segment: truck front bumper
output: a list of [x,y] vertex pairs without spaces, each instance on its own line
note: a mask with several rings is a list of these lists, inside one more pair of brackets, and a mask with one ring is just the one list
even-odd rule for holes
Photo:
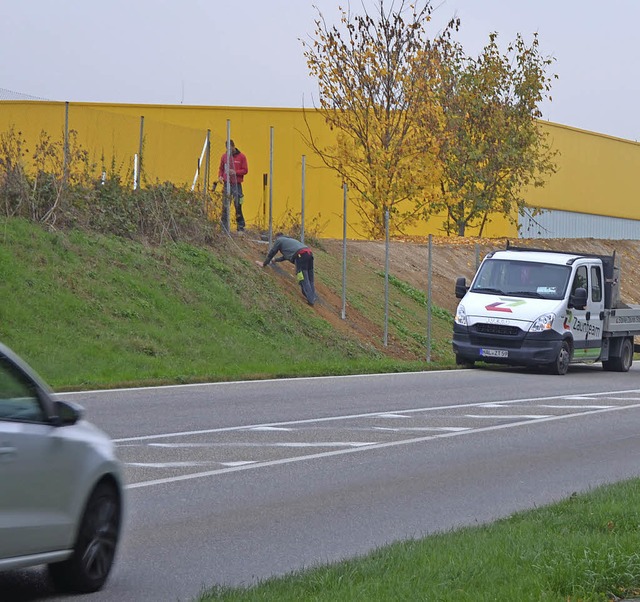
[[520,331],[514,335],[487,334],[479,332],[474,326],[466,327],[454,323],[454,329],[452,345],[458,361],[467,362],[483,361],[493,363],[516,365],[539,366],[551,363],[557,359],[563,340],[559,333],[552,331],[546,331],[539,333],[527,333]]

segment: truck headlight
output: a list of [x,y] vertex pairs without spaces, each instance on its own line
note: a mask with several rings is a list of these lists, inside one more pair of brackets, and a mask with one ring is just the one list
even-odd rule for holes
[[454,320],[455,318],[455,323],[462,326],[468,326],[467,318],[465,309],[463,305],[459,303]]
[[549,313],[541,316],[536,319],[533,323],[530,329],[530,332],[541,332],[552,329],[553,322],[556,317],[554,313]]

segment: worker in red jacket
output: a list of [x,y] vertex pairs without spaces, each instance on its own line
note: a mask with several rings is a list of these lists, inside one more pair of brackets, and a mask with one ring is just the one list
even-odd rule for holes
[[243,215],[242,206],[244,199],[242,187],[243,178],[248,172],[248,165],[246,156],[240,150],[236,148],[233,140],[229,140],[229,151],[225,153],[221,156],[218,173],[218,181],[223,184],[223,207],[222,224],[226,227],[228,218],[226,212],[227,208],[232,201],[235,209],[237,230],[240,232],[245,230],[245,220]]

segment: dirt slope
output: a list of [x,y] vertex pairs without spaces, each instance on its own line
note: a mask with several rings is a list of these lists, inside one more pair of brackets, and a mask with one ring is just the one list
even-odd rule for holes
[[[371,317],[371,313],[347,304],[346,320],[342,319],[341,275],[343,244],[341,240],[323,239],[316,244],[316,287],[321,300],[313,309],[335,328],[358,338],[365,344],[376,348],[390,356],[407,359],[420,359],[415,352],[390,336],[387,348],[382,345],[382,325]],[[455,278],[464,275],[469,282],[475,272],[477,263],[491,250],[506,248],[506,240],[488,239],[459,239],[432,237],[431,290],[433,304],[454,313],[458,302],[454,294]],[[620,259],[622,279],[622,299],[628,303],[640,304],[640,241],[616,241],[593,239],[546,239],[511,242],[522,246],[596,254],[610,254],[615,251]],[[426,237],[391,241],[389,252],[389,270],[391,275],[426,293],[428,288],[429,249]],[[377,241],[347,241],[347,259],[349,278],[352,282],[355,274],[367,272],[383,272],[385,265],[385,243]],[[282,281],[283,288],[296,297],[301,296],[293,278],[293,266],[287,262],[269,270]],[[260,258],[264,256],[267,247],[247,236],[243,241],[245,248]],[[380,296],[379,291],[371,293]]]
[[[455,278],[463,275],[469,280],[476,272],[476,255],[480,261],[488,251],[505,248],[507,240],[432,238],[432,294],[434,304],[454,312],[458,302],[454,294]],[[596,254],[610,254],[615,251],[620,259],[622,279],[622,297],[626,302],[634,304],[640,303],[640,241],[616,241],[591,239],[546,239],[510,242],[518,246]],[[390,273],[420,289],[427,290],[428,245],[426,240],[414,238],[390,243],[389,263]],[[385,246],[383,242],[349,241],[347,254],[359,257],[365,262],[378,264],[384,268]],[[342,241],[323,241],[321,245],[333,254],[342,253]]]

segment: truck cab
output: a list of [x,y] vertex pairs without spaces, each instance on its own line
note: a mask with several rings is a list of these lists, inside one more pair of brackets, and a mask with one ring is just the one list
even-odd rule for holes
[[508,247],[507,249],[490,253],[482,262],[470,286],[460,277],[456,283],[456,296],[461,299],[454,320],[453,348],[458,365],[472,365],[477,361],[543,367],[555,374],[565,374],[570,363],[603,361],[605,369],[628,371],[633,355],[633,332],[610,333],[606,328],[612,307],[617,301],[618,282],[615,256],[602,256]]

